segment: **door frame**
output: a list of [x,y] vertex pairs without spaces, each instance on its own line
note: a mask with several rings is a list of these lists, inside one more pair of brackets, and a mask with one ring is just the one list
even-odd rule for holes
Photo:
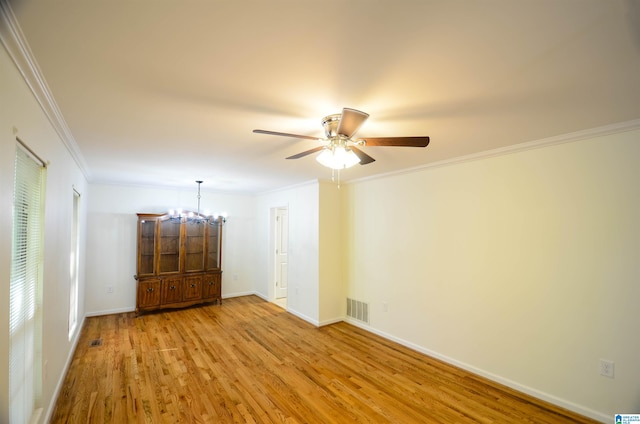
[[[283,256],[282,252],[284,252],[285,265],[288,265],[288,208],[283,207],[276,210],[276,215],[274,241],[274,255],[275,259],[274,266],[274,281],[275,299],[286,299],[288,295],[288,272],[282,272]],[[282,282],[286,283],[283,289]]]
[[[277,238],[276,236],[278,209],[286,209],[289,213],[289,206],[285,203],[284,205],[272,206],[269,213],[269,232],[268,243],[269,269],[268,300],[273,303],[276,299],[276,248]],[[288,291],[287,296],[288,298]]]

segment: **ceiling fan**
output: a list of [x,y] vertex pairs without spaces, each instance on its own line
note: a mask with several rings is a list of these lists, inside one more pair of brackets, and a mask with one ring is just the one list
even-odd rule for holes
[[429,143],[429,136],[403,137],[382,137],[352,138],[369,116],[367,113],[349,108],[343,108],[342,114],[327,115],[322,121],[325,132],[325,138],[256,129],[252,130],[255,133],[289,137],[319,141],[327,144],[288,157],[285,159],[297,159],[317,152],[321,152],[316,159],[323,165],[333,169],[341,169],[350,167],[358,163],[364,165],[374,162],[376,160],[360,149],[361,146],[390,146],[413,147],[426,147]]

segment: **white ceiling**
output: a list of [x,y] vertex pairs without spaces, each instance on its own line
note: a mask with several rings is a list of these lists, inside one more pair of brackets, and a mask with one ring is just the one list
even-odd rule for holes
[[358,136],[431,136],[428,148],[364,147],[378,161],[341,172],[343,181],[410,168],[505,146],[640,118],[640,0],[324,0],[206,0],[9,0],[15,16],[82,155],[90,182],[188,187],[204,179],[203,190],[255,193],[317,179],[330,179],[331,171],[319,165],[311,156],[292,161],[283,158],[319,145],[314,141],[254,134],[255,128],[323,137],[321,118],[350,106],[371,114]]

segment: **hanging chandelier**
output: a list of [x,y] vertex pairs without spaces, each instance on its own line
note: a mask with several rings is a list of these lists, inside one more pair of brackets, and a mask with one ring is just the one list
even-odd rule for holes
[[224,224],[227,218],[227,212],[216,212],[212,214],[207,211],[200,213],[201,188],[202,180],[197,180],[195,181],[198,185],[197,198],[197,212],[183,212],[182,208],[175,209],[170,209],[168,213],[171,220],[179,221],[183,221],[196,224],[202,224],[206,223],[212,225],[216,225],[220,222]]

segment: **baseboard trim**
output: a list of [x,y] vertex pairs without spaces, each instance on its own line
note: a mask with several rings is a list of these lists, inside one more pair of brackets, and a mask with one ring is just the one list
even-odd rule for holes
[[337,318],[335,318],[327,320],[324,320],[320,322],[319,327],[330,325],[340,322],[344,321],[345,320],[341,317]]
[[[87,312],[85,316],[87,317],[91,317],[109,315],[124,313],[135,312],[135,306],[129,306],[131,307],[126,307],[94,311]],[[259,293],[255,292],[242,292],[226,294],[222,295],[222,299],[252,295],[256,295],[262,298],[265,298]]]
[[344,321],[350,324],[411,349],[447,363],[469,372],[475,374],[523,393],[592,419],[605,423],[611,421],[611,416],[541,391],[527,386],[455,359],[407,341],[371,327],[349,318],[345,318]]
[[72,361],[82,332],[86,321],[86,314],[85,316],[76,330],[76,332],[72,341],[72,345],[67,356],[66,361],[55,388],[49,404],[44,412],[44,419],[43,423],[47,423],[50,422],[56,404]]
[[123,308],[118,308],[98,311],[94,311],[86,313],[85,317],[91,317],[109,315],[122,313],[135,312],[135,307],[125,307]]
[[254,295],[255,295],[262,298],[263,299],[268,301],[268,299],[266,298],[261,294],[254,291],[250,291],[248,292],[240,292],[223,294],[222,297],[224,299],[239,297]]
[[[337,322],[342,321],[342,319],[338,319],[334,321],[330,322],[320,322],[309,317],[293,309],[288,305],[285,311],[317,327],[322,327],[320,326],[326,325]],[[267,302],[271,302],[267,296],[261,293],[257,292],[248,292],[244,293],[236,293],[223,296],[226,298],[246,296],[250,295],[254,295],[262,299]]]
[[315,327],[319,327],[320,325],[318,321],[311,318],[295,310],[288,307],[287,312],[315,326]]

